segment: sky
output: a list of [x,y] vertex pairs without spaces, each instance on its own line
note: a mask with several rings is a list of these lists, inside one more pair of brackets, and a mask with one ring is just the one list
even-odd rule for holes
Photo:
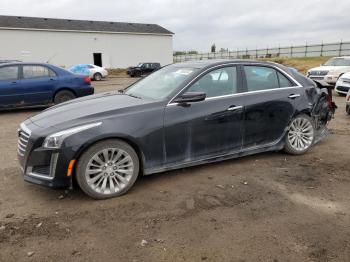
[[200,0],[129,0],[125,1],[119,0],[100,0],[96,1],[86,0],[0,0],[0,15],[30,16],[54,18],[63,18],[104,21],[149,23],[158,24],[175,33],[174,40],[174,51],[193,50],[207,53],[214,42],[217,49],[223,48],[233,50],[249,48],[249,49],[295,45],[309,43],[313,43],[346,41],[350,41],[350,0],[339,0],[335,1],[323,0],[214,0],[210,1]]

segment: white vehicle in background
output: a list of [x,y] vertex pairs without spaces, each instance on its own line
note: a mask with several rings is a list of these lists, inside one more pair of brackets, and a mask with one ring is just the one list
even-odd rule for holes
[[108,76],[108,71],[102,67],[97,66],[92,64],[77,64],[79,65],[75,65],[70,68],[70,71],[76,74],[90,76],[90,78],[96,81],[99,81]]
[[346,97],[346,111],[349,116],[350,114],[350,90],[349,90]]
[[336,83],[339,77],[343,75],[345,73],[350,72],[350,56],[345,56],[341,57],[336,57],[332,58],[329,60],[324,64],[319,67],[313,68],[309,70],[308,69],[307,76],[313,80],[326,84],[334,86]]
[[338,80],[335,87],[335,91],[340,95],[343,96],[347,95],[347,94],[350,89],[350,72],[343,74]]

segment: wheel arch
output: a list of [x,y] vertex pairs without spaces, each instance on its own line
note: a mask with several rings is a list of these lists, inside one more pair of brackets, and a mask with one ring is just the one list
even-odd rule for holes
[[82,154],[92,146],[96,144],[97,143],[102,142],[106,140],[117,139],[122,141],[126,143],[132,147],[135,151],[139,159],[140,175],[143,175],[143,172],[145,157],[141,149],[133,139],[129,137],[117,135],[113,136],[110,136],[102,137],[92,140],[88,141],[88,142],[83,144],[76,152],[74,155],[73,159],[76,160],[73,171],[73,175],[75,178],[76,172],[76,168]]
[[52,97],[52,102],[57,94],[58,93],[62,91],[68,91],[72,92],[77,98],[77,94],[74,90],[74,89],[67,87],[62,87],[55,89]]

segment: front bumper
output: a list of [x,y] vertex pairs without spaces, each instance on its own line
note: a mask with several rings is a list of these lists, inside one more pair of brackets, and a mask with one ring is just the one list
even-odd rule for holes
[[313,80],[318,81],[322,83],[328,84],[331,85],[337,84],[336,83],[338,79],[338,76],[330,75],[324,75],[326,76],[318,75],[309,75],[308,77]]
[[20,164],[24,180],[28,182],[54,188],[67,188],[72,186],[72,179],[66,175],[69,163],[69,153],[67,156],[66,149],[64,154],[59,150],[54,150],[43,148],[41,147],[42,141],[30,133],[31,127],[38,128],[28,122],[28,125],[22,124],[19,130],[19,140],[17,157]]
[[342,79],[342,78],[338,80],[335,87],[335,91],[339,93],[344,94],[346,95],[350,89],[350,80],[348,79]]

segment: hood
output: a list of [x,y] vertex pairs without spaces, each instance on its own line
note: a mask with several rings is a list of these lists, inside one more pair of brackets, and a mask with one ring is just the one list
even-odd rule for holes
[[340,78],[343,79],[341,78],[346,78],[350,79],[350,72],[346,72],[348,73],[344,73]]
[[350,68],[350,66],[319,66],[321,67],[316,67],[309,70],[309,72],[312,71],[338,71],[349,70]]
[[30,118],[31,122],[40,127],[57,127],[66,125],[75,125],[81,123],[100,120],[101,118],[105,118],[109,115],[114,115],[117,113],[124,113],[132,108],[153,102],[154,101],[136,98],[116,92],[108,92],[95,95],[88,96],[66,102],[50,108]]

